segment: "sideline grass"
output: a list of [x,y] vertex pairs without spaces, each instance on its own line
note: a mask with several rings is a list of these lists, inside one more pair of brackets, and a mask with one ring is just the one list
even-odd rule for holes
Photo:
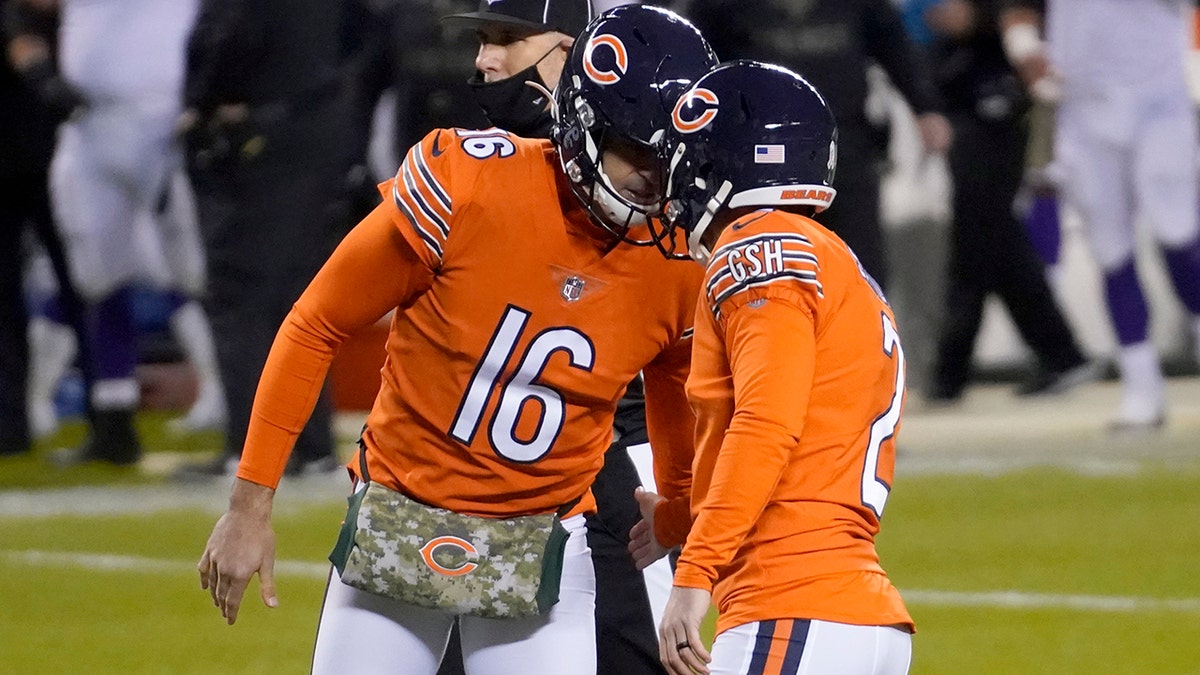
[[[216,517],[210,512],[172,511],[160,514],[94,517],[0,518],[0,551],[38,550],[129,555],[180,562],[183,571],[101,571],[50,565],[39,567],[0,556],[0,672],[179,673],[306,673],[323,582],[311,576],[279,574],[280,609],[264,609],[253,584],[237,626],[226,626],[190,570]],[[1147,471],[1127,476],[1088,477],[1044,469],[997,477],[953,476],[900,477],[888,507],[880,549],[885,565],[899,588],[968,592],[998,591],[1159,598],[1200,598],[1200,584],[1194,576],[1196,551],[1200,549],[1200,527],[1195,523],[1200,466]],[[954,607],[912,601],[910,608],[917,620],[913,674],[1012,673],[1111,673],[1200,674],[1200,612],[1111,612],[1049,608]],[[321,564],[335,536],[342,505],[333,503],[278,512],[275,520],[279,558]]]
[[[64,423],[56,433],[36,443],[32,453],[11,457],[0,457],[0,489],[31,489],[86,485],[132,485],[158,482],[162,479],[132,467],[115,467],[96,463],[64,468],[55,466],[50,457],[55,450],[76,447],[84,442],[86,431],[84,422],[78,418]],[[173,433],[168,424],[179,414],[154,411],[142,411],[136,416],[136,426],[147,453],[166,451],[181,453],[194,453],[199,458],[221,451],[221,433],[213,431],[183,434]]]
[[[89,518],[58,517],[31,521],[0,520],[0,539],[7,550],[89,551],[179,561],[184,571],[104,571],[51,566],[40,569],[28,566],[0,564],[0,673],[60,672],[125,673],[306,673],[324,581],[312,577],[282,574],[276,579],[282,606],[272,611],[262,606],[254,580],[236,626],[226,626],[192,570],[216,517],[209,513],[181,512],[160,515]],[[335,534],[340,513],[330,505],[275,518],[279,558],[321,562]]]
[[[1014,590],[1035,593],[1159,598],[1200,598],[1200,583],[1196,576],[1196,552],[1200,550],[1200,527],[1197,523],[1200,466],[1145,470],[1130,476],[1087,477],[1061,471],[1040,470],[989,478],[971,476],[900,478],[890,501],[879,546],[885,567],[898,587],[966,591]],[[914,644],[914,673],[1107,673],[1200,674],[1200,612],[1106,612],[1057,609],[958,608],[909,603],[919,629]]]

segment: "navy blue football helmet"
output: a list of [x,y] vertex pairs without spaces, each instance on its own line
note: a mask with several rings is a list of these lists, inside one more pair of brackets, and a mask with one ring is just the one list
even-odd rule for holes
[[782,67],[751,61],[735,61],[715,67],[681,96],[675,108],[664,148],[669,160],[665,230],[655,234],[664,255],[675,256],[675,238],[680,231],[686,236],[689,255],[704,264],[711,253],[700,241],[719,209],[747,207],[781,207],[809,205],[818,213],[829,206],[837,192],[832,188],[837,156],[837,132],[834,118],[821,94],[802,77]]
[[[655,243],[648,233],[644,240],[630,236],[630,229],[645,224],[648,218],[661,212],[662,200],[660,195],[645,203],[636,203],[618,194],[600,162],[605,149],[619,143],[645,148],[652,157],[662,156],[661,145],[677,99],[688,86],[718,62],[710,46],[691,23],[667,9],[631,3],[613,8],[594,19],[576,40],[566,62],[555,93],[555,123],[550,133],[572,190],[596,223],[622,240],[641,246]],[[665,184],[665,163],[662,164],[660,185]]]

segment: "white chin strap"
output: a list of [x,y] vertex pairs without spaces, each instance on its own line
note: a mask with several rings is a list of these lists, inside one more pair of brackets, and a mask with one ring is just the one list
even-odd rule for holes
[[714,195],[705,205],[705,212],[700,218],[688,237],[688,245],[689,255],[700,264],[707,266],[712,253],[702,241],[705,234],[711,225],[715,214],[724,204],[732,189],[732,184],[726,180]]

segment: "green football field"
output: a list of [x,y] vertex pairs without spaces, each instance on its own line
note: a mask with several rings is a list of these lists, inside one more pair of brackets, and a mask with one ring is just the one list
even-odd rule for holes
[[[1068,399],[1036,405],[1011,403],[1003,390],[983,390],[956,411],[911,412],[901,432],[901,455],[878,546],[885,565],[917,621],[912,673],[1200,673],[1200,405],[1182,410],[1163,433],[1113,441],[1099,432],[1095,413],[1112,393],[1100,387]],[[193,567],[227,496],[227,482],[178,487],[160,478],[164,467],[216,447],[214,438],[177,439],[167,435],[159,418],[140,420],[154,452],[140,470],[57,471],[38,457],[0,460],[0,673],[306,673],[327,566],[324,562],[341,518],[343,485],[330,477],[285,481],[276,507],[278,609],[263,608],[252,585],[237,625],[227,627],[199,584]],[[1187,381],[1188,393],[1200,404],[1200,381]],[[54,441],[70,442],[75,428]]]

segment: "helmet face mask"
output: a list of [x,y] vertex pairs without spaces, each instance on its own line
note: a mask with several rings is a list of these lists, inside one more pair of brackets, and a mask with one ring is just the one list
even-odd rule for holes
[[[630,238],[630,231],[647,224],[648,220],[660,213],[664,196],[665,170],[659,166],[657,146],[618,133],[615,126],[607,123],[581,95],[576,99],[577,123],[566,132],[577,136],[568,140],[582,148],[568,160],[563,155],[563,166],[576,196],[600,224],[618,237],[635,244],[643,245],[648,242]],[[656,187],[655,195],[647,195],[648,199],[636,199],[622,195],[620,181],[614,179],[609,164],[637,166],[645,164],[647,157],[651,159],[657,176],[649,182]]]
[[[647,224],[661,213],[666,170],[660,159],[661,145],[676,98],[687,86],[717,62],[709,45],[690,23],[666,9],[633,4],[620,6],[596,18],[574,43],[555,92],[555,123],[550,134],[573,192],[595,223],[625,242],[637,245],[655,244]],[[646,173],[646,158],[652,160],[654,176],[632,179],[620,177],[627,163]],[[622,194],[634,184],[636,192],[650,189],[646,184],[657,188],[657,194],[640,197]],[[606,165],[606,158],[622,169],[615,171]]]
[[817,213],[827,208],[837,193],[832,184],[836,167],[837,130],[833,117],[820,94],[803,78],[785,69],[752,61],[738,61],[717,67],[701,78],[677,102],[664,145],[670,157],[664,227],[654,235],[664,253],[680,247],[678,237],[686,238],[689,256],[705,264],[711,253],[703,240],[717,213],[736,209],[810,207]]

